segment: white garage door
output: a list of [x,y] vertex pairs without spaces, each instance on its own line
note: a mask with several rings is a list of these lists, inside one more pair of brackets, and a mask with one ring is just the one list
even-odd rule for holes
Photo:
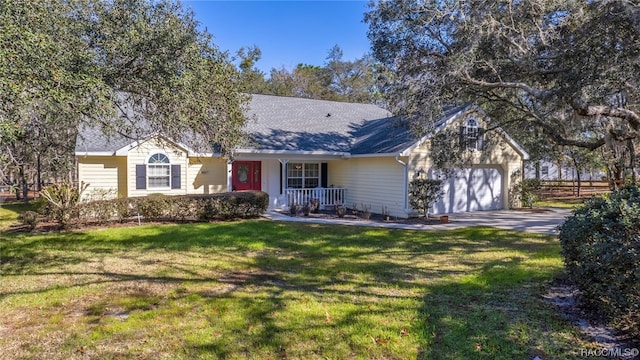
[[[470,169],[457,169],[449,178],[444,181],[443,188],[443,194],[439,201],[434,204],[431,209],[432,214],[454,213],[463,212],[502,209],[502,172],[497,168],[472,168]],[[439,178],[437,173],[433,172],[430,178]]]

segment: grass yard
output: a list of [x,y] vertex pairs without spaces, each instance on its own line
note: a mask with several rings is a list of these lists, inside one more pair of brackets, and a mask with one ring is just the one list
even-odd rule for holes
[[427,232],[257,221],[133,227],[53,234],[2,234],[0,241],[0,309],[0,353],[4,359],[134,358],[139,359],[534,359],[575,358],[577,350],[594,346],[585,341],[576,328],[560,318],[553,307],[542,300],[545,284],[562,271],[559,243],[554,237],[486,228],[472,228],[442,232]]
[[586,199],[590,199],[587,196],[582,198],[564,199],[558,199],[550,198],[542,200],[535,202],[534,206],[539,207],[561,208],[568,209],[574,209],[583,204]]
[[7,203],[0,203],[0,232],[5,231],[13,224],[17,223],[19,214],[24,211],[30,210],[34,210],[35,206],[33,202],[26,204],[22,202],[11,202]]

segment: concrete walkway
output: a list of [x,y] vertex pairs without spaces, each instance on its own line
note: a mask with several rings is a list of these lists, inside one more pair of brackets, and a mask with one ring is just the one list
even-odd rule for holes
[[277,221],[302,222],[325,224],[335,224],[357,226],[365,226],[400,229],[427,230],[447,230],[475,226],[487,226],[510,230],[524,231],[548,234],[558,234],[557,227],[563,223],[566,217],[570,215],[570,210],[553,208],[547,211],[507,210],[474,212],[449,214],[449,222],[445,224],[407,224],[388,222],[380,222],[361,219],[355,219],[323,218],[293,217],[273,211],[267,212],[264,217]]

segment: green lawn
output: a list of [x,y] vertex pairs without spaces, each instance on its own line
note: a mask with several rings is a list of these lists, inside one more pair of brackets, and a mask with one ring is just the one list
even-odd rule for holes
[[579,349],[594,346],[584,341],[577,329],[559,317],[552,306],[541,299],[545,284],[562,271],[559,242],[554,237],[486,228],[474,228],[442,232],[410,231],[287,223],[258,220],[243,222],[132,227],[42,235],[2,235],[0,242],[0,310],[0,353],[7,359],[129,358],[156,359],[417,359],[553,359],[574,358]]
[[4,231],[17,222],[18,217],[21,212],[28,210],[33,210],[35,206],[33,202],[26,204],[22,202],[11,202],[9,203],[0,203],[0,231]]
[[562,199],[557,199],[549,198],[551,199],[540,200],[534,203],[534,206],[539,207],[561,208],[568,209],[574,209],[583,204],[586,199],[586,198]]

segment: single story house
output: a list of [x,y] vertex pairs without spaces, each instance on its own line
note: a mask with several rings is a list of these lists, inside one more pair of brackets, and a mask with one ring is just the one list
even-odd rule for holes
[[530,179],[540,178],[540,180],[557,181],[577,181],[580,174],[580,181],[601,181],[607,178],[606,172],[601,169],[588,169],[582,170],[579,175],[577,170],[574,166],[564,163],[555,162],[547,160],[542,160],[536,163],[529,161],[525,163],[525,171],[524,169],[525,178]]
[[[78,181],[89,184],[83,197],[99,193],[122,197],[144,196],[153,193],[176,194],[203,194],[228,191],[256,189],[269,193],[271,208],[286,208],[291,202],[301,203],[317,198],[322,206],[364,204],[377,214],[385,207],[391,216],[406,217],[416,213],[409,208],[407,187],[412,178],[423,173],[432,177],[438,177],[429,156],[429,135],[417,139],[405,125],[386,110],[375,105],[261,95],[253,95],[249,108],[250,121],[245,125],[252,138],[252,146],[235,149],[233,161],[228,161],[215,153],[197,153],[158,134],[135,141],[122,138],[106,138],[96,129],[82,129],[76,147]],[[499,130],[485,133],[481,130],[489,120],[477,106],[464,106],[451,109],[438,121],[436,132],[448,127],[460,128],[468,147],[477,159],[471,167],[455,169],[444,185],[444,195],[432,209],[433,214],[509,208],[509,190],[522,176],[523,160],[528,159],[528,154],[505,133]],[[498,141],[483,141],[486,135]]]

